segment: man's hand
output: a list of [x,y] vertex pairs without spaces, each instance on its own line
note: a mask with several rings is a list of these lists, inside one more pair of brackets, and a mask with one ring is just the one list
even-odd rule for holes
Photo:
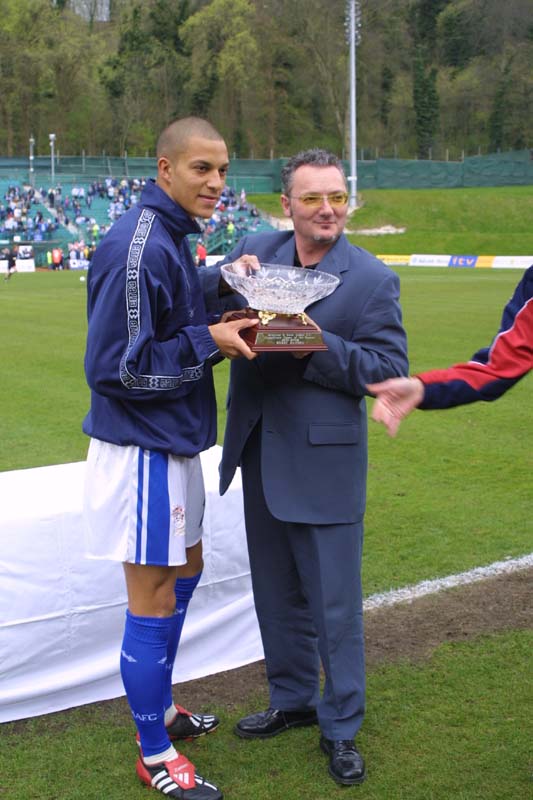
[[246,255],[246,254],[235,260],[231,265],[232,269],[237,275],[248,276],[252,274],[252,272],[259,270],[261,265],[256,255]]
[[[245,277],[260,269],[260,263],[258,259],[255,255],[244,255],[230,264],[224,265],[227,267],[237,275]],[[232,294],[234,290],[232,288],[225,280],[222,274],[220,275],[219,294],[221,296]]]
[[[291,351],[294,358],[298,359],[302,359],[308,356],[313,354],[314,351]],[[322,329],[317,325],[313,322],[312,324],[314,325],[317,331],[321,333]],[[311,323],[311,321],[307,314],[305,316]]]
[[398,430],[402,419],[412,412],[421,402],[424,396],[424,384],[417,377],[407,377],[403,378],[394,378],[378,383],[367,385],[368,391],[376,397],[372,412],[372,420],[385,425],[390,436],[394,437]]
[[232,359],[243,356],[250,360],[255,358],[258,354],[251,350],[239,334],[241,330],[255,325],[259,322],[259,318],[243,318],[237,320],[222,322],[209,326],[210,333],[221,353],[227,358]]

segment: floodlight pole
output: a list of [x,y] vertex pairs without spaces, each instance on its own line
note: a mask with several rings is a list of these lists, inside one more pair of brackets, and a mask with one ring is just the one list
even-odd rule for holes
[[56,133],[49,133],[49,140],[51,152],[51,181],[53,187],[55,180],[55,167],[54,148],[56,137]]
[[33,136],[34,135],[30,135],[29,142],[29,181],[32,188],[34,187],[34,152],[35,140]]
[[361,12],[358,0],[348,0],[347,14],[348,30],[350,52],[349,56],[350,92],[350,174],[348,177],[350,191],[349,204],[351,210],[357,209],[357,159],[356,150],[357,146],[356,93],[356,48],[360,41]]

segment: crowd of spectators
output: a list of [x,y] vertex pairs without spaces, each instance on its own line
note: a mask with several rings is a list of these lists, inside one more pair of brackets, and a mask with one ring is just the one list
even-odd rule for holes
[[143,188],[146,182],[146,178],[117,179],[109,176],[102,181],[92,181],[86,189],[82,186],[73,186],[72,191],[73,198],[76,197],[78,214],[76,225],[91,223],[91,217],[89,213],[84,215],[82,207],[84,203],[88,213],[91,208],[95,197],[109,202],[107,215],[108,219],[107,229],[129,209],[137,203]]
[[[219,246],[222,239],[225,251],[230,250],[242,235],[256,232],[260,224],[260,215],[256,207],[248,202],[244,187],[238,196],[232,187],[225,187],[211,217],[206,221],[200,219],[199,223],[202,230],[202,236],[197,245],[196,258],[197,265],[202,266],[205,262],[205,258],[201,258],[203,249],[210,250],[209,244],[211,237]],[[198,254],[198,244],[201,249]]]
[[[74,248],[83,249],[86,239],[92,247],[126,211],[138,202],[146,182],[146,178],[132,178],[119,180],[109,177],[102,181],[94,181],[85,189],[75,186],[71,193],[76,195],[78,211],[75,221],[80,233],[80,241],[74,244]],[[209,243],[212,236],[219,246],[222,239],[228,250],[244,233],[255,232],[260,224],[260,216],[256,207],[248,203],[244,188],[238,196],[234,189],[226,187],[219,200],[211,219],[199,221],[202,231],[199,257],[197,253],[197,263],[205,264],[205,257],[202,253],[202,247],[210,251]],[[108,220],[105,224],[99,224],[94,217],[89,214],[95,196],[101,200],[107,199],[108,203],[106,215]],[[80,209],[84,201],[86,208],[86,214]]]
[[21,187],[17,185],[9,185],[0,204],[0,236],[17,241],[43,241],[53,238],[53,234],[59,227],[59,220],[50,215],[44,216],[42,208],[37,207],[38,201],[35,190],[30,187]]
[[[48,188],[10,185],[0,203],[0,235],[16,242],[44,242],[57,239],[58,229],[64,228],[78,237],[66,247],[61,267],[51,261],[48,253],[47,260],[49,268],[60,268],[70,263],[87,264],[99,241],[122,215],[139,201],[146,178],[121,178],[106,177],[102,180],[94,180],[86,184],[78,182],[66,189],[58,182]],[[249,203],[244,188],[238,193],[231,187],[226,187],[210,219],[199,221],[202,231],[199,242],[195,242],[193,249],[196,253],[197,263],[201,266],[205,264],[207,254],[215,249],[219,252],[227,252],[241,236],[257,230],[261,223],[258,209]]]
[[[98,243],[115,221],[121,217],[127,210],[137,203],[146,180],[145,178],[119,179],[108,177],[101,181],[97,180],[92,181],[86,186],[78,184],[72,186],[70,193],[63,201],[60,186],[48,190],[47,197],[49,207],[54,208],[62,224],[68,225],[70,221],[66,214],[71,213],[72,221],[81,236],[81,246],[85,246],[85,238],[93,245]],[[105,212],[105,221],[102,217],[102,200],[107,201],[107,208]],[[96,204],[99,208],[98,213],[93,209]],[[76,246],[80,245],[77,241]]]

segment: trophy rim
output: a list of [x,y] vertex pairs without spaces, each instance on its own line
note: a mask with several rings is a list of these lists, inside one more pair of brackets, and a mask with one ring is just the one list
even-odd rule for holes
[[[233,263],[222,265],[221,274],[232,288],[246,299],[250,307],[287,315],[303,313],[306,308],[332,294],[340,283],[339,277],[322,271],[281,264],[273,264],[265,262],[259,262],[264,274],[264,281],[256,277],[261,270],[253,270],[247,275],[240,274],[232,269]],[[277,277],[283,279],[284,274],[290,272],[303,277],[292,281],[287,281],[292,287],[293,296],[289,299],[281,301],[280,297],[270,292],[270,296],[264,296],[258,299],[258,293],[263,290],[264,284],[269,278],[269,270],[275,282]],[[304,275],[304,271],[310,275],[310,280]]]
[[[262,268],[285,271],[296,271],[299,273],[304,273],[316,275],[322,275],[331,280],[334,284],[338,284],[340,280],[337,276],[316,268],[301,267],[293,265],[283,264],[276,264],[269,262],[260,262],[260,268]],[[233,262],[221,266],[221,271],[226,273],[229,272],[230,274],[240,278],[245,279],[252,276],[253,272],[249,275],[239,275],[231,269]]]

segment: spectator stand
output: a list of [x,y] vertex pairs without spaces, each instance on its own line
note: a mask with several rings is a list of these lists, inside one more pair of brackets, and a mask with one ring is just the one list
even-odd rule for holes
[[[76,226],[78,242],[90,248],[94,248],[116,220],[139,201],[141,193],[146,181],[145,177],[129,177],[117,178],[109,176],[103,179],[96,179],[85,185],[80,181],[66,184],[77,198],[72,204],[77,211],[74,221]],[[211,219],[198,221],[203,231],[200,235],[192,235],[188,238],[194,254],[198,238],[202,239],[209,255],[223,255],[231,250],[238,240],[246,234],[273,230],[272,226],[261,217],[256,207],[247,202],[246,193],[243,187],[238,195],[233,188],[229,187],[223,193]]]
[[42,192],[16,180],[0,180],[0,237],[8,248],[17,245],[20,253],[25,253],[24,264],[20,264],[20,271],[30,271],[28,258],[34,258],[36,266],[46,266],[46,252],[54,248],[64,248],[73,236],[65,229],[54,210],[43,203]]
[[[20,243],[32,246],[37,267],[54,268],[50,253],[59,247],[63,253],[62,267],[86,270],[93,251],[101,239],[118,218],[139,201],[146,177],[91,176],[76,174],[61,174],[53,186],[49,180],[40,181],[39,188],[33,189],[23,180],[0,180],[0,197],[5,198],[0,205],[0,238],[11,241],[16,235]],[[210,220],[199,220],[202,231],[201,236],[209,256],[222,255],[230,251],[243,235],[274,229],[260,215],[256,207],[248,203],[244,186],[237,190],[232,186],[227,186]],[[199,236],[190,236],[190,243],[194,254]]]
[[244,235],[274,230],[272,226],[262,218],[256,207],[248,203],[245,189],[241,188],[239,195],[232,186],[227,187],[223,192],[211,218],[206,221],[200,220],[202,231],[200,235],[190,236],[191,249],[195,252],[197,240],[201,238],[206,248],[208,255],[226,255]]

